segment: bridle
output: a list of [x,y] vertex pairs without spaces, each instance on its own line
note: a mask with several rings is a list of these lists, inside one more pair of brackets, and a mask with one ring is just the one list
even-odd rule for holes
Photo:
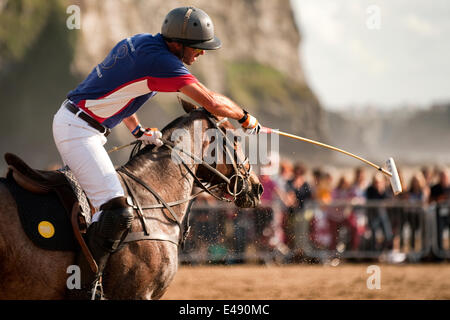
[[[172,202],[166,202],[154,189],[132,173],[124,165],[116,170],[122,177],[125,185],[130,195],[128,198],[128,204],[136,210],[140,219],[143,228],[143,232],[133,232],[129,233],[122,243],[132,242],[142,240],[155,240],[168,241],[177,245],[181,244],[183,246],[190,230],[189,219],[189,215],[192,204],[199,195],[206,192],[218,200],[229,202],[235,201],[238,196],[248,188],[248,182],[251,172],[251,166],[249,162],[248,169],[244,166],[248,161],[247,157],[241,162],[237,152],[233,152],[235,149],[235,145],[231,143],[225,132],[219,127],[228,119],[225,118],[219,121],[215,121],[217,118],[204,109],[199,109],[199,111],[206,113],[206,118],[222,137],[224,141],[224,148],[227,156],[232,162],[232,166],[234,171],[231,177],[227,177],[216,168],[212,166],[203,159],[198,157],[190,152],[178,147],[175,143],[166,139],[162,138],[164,144],[180,162],[187,171],[193,178],[195,183],[202,189],[187,198]],[[176,241],[164,234],[149,234],[145,221],[144,210],[158,209],[156,208],[166,209],[170,213],[170,217],[162,210],[164,214],[169,221],[177,224],[180,229],[180,238]],[[202,182],[182,158],[179,153],[183,153],[207,169],[216,177],[220,178],[223,181],[212,185]],[[133,190],[124,175],[133,180],[142,186],[156,197],[160,203],[144,206],[139,203]],[[183,227],[183,223],[177,216],[172,207],[180,205],[189,201]],[[216,194],[211,191],[220,187],[226,182],[226,190],[228,194],[233,200]],[[134,148],[130,158],[134,156],[139,150],[142,144],[139,140]]]
[[[220,186],[217,184],[208,188],[192,171],[189,167],[176,152],[174,154],[188,171],[202,190],[208,193],[218,200],[229,202],[234,201],[238,195],[245,191],[245,184],[249,177],[252,169],[250,163],[248,169],[244,165],[249,162],[247,157],[242,162],[238,153],[232,151],[235,150],[234,145],[230,141],[227,135],[220,126],[220,125],[228,120],[226,117],[221,120],[216,122],[214,116],[204,109],[200,109],[207,114],[207,118],[212,125],[220,134],[225,142],[224,146],[227,158],[231,159],[234,172],[230,178],[226,177],[225,175],[202,159],[183,149],[177,148],[173,142],[163,139],[162,140],[167,147],[173,152],[175,151],[183,153],[202,165],[216,176],[220,178],[226,185],[226,190],[233,200],[223,197],[218,196],[211,192],[209,188],[214,188]],[[236,159],[232,156],[236,154]],[[238,184],[241,180],[242,184]]]

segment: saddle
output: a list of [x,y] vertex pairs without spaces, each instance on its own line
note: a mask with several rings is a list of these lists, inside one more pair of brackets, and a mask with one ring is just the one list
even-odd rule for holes
[[34,169],[28,166],[24,161],[14,154],[6,153],[5,158],[8,165],[8,170],[7,177],[11,178],[22,188],[34,194],[43,195],[56,194],[61,204],[64,208],[71,225],[73,233],[83,253],[91,265],[93,269],[97,268],[95,262],[83,238],[83,234],[86,234],[91,218],[87,216],[86,211],[93,211],[92,207],[88,204],[89,208],[86,209],[86,203],[83,209],[80,206],[80,201],[79,197],[74,190],[73,182],[69,178],[66,170],[47,171]]
[[69,212],[71,211],[73,204],[73,200],[77,199],[73,196],[73,191],[69,183],[63,174],[57,171],[43,171],[30,168],[24,161],[14,154],[6,153],[5,155],[5,159],[9,167],[8,168],[14,179],[21,187],[31,192],[39,194],[47,194],[50,192],[56,192],[65,206],[66,208],[70,207]]

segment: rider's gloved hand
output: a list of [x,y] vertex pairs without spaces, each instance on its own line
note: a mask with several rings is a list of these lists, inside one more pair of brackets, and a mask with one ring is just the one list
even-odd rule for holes
[[132,132],[136,139],[137,139],[144,142],[142,143],[149,144],[153,144],[157,146],[158,147],[163,145],[163,142],[159,139],[162,138],[162,133],[156,128],[144,128],[139,126]]
[[244,116],[240,119],[238,121],[244,129],[244,132],[248,134],[257,134],[261,131],[261,126],[256,118],[251,115],[246,111],[244,109]]

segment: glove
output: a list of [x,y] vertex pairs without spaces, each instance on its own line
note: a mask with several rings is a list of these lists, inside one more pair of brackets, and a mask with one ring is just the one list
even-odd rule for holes
[[153,144],[157,146],[158,147],[163,145],[163,142],[159,139],[162,138],[162,133],[156,128],[149,128],[143,129],[145,128],[140,127],[134,135],[137,139],[138,140],[143,141],[144,144]]
[[247,111],[243,110],[244,112],[244,116],[239,120],[237,121],[242,124],[241,125],[243,128],[245,133],[248,134],[257,134],[261,131],[261,126],[256,118],[249,114]]

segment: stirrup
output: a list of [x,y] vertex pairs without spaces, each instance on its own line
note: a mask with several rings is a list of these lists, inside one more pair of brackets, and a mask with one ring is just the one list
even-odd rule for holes
[[103,288],[102,283],[102,277],[100,276],[94,283],[92,288],[91,291],[91,300],[104,300]]

